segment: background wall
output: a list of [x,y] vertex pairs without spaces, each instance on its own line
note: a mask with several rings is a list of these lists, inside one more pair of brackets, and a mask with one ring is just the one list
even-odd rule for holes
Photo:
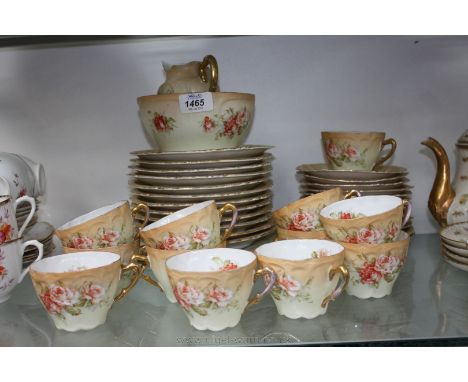
[[408,167],[412,185],[416,233],[435,232],[436,228],[426,206],[435,171],[435,164],[431,153],[420,145],[420,140],[433,135],[445,146],[454,165],[454,142],[468,126],[468,37],[266,37],[183,38],[161,38],[82,45],[0,48],[0,151],[21,153],[45,164],[48,181],[48,195],[42,211],[46,219],[57,225],[100,206],[128,197],[127,175],[131,150],[150,148],[137,115],[136,97],[153,93],[164,80],[161,62],[180,63],[201,59],[207,53],[215,54],[220,68],[220,85],[222,90],[256,93],[256,113],[252,131],[246,143],[274,145],[274,204],[276,208],[298,198],[298,187],[294,169],[298,164],[323,162],[320,140],[320,130],[378,130],[397,140],[398,148],[392,164]]

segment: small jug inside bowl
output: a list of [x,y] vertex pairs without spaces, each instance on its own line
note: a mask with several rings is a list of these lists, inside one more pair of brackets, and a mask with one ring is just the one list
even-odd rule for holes
[[327,218],[336,219],[340,219],[341,213],[349,214],[346,218],[352,218],[376,215],[389,211],[399,206],[403,203],[402,199],[398,197],[389,195],[381,195],[377,196],[365,196],[339,201],[328,206],[321,210],[320,215]]
[[103,267],[111,264],[117,261],[120,261],[120,256],[116,254],[108,252],[101,252],[90,251],[86,252],[82,252],[60,255],[47,258],[32,264],[30,270],[34,272],[45,273],[61,273],[81,271]]
[[262,245],[256,249],[256,253],[261,256],[286,260],[293,260],[297,261],[336,255],[343,251],[344,247],[337,243],[328,240],[302,239],[292,240],[278,241]]

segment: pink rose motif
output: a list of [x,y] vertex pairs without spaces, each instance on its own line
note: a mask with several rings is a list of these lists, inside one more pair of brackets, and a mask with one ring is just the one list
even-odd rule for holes
[[332,140],[327,140],[325,144],[325,148],[326,154],[328,157],[335,158],[340,156],[340,150],[336,144],[334,144]]
[[400,227],[395,223],[393,222],[389,224],[388,231],[388,238],[392,241],[396,238],[399,233]]
[[59,285],[52,285],[49,289],[50,297],[52,301],[58,305],[63,306],[72,306],[79,301],[79,293],[75,290],[71,288],[63,287]]
[[189,239],[183,236],[176,236],[172,234],[167,234],[169,235],[164,236],[163,241],[159,242],[158,248],[164,250],[174,250],[189,249],[190,245]]
[[211,237],[211,232],[208,228],[199,227],[192,231],[192,239],[194,242],[202,245],[205,246],[209,244]]
[[394,272],[398,267],[400,263],[400,259],[398,257],[394,256],[387,256],[382,254],[378,256],[375,263],[375,267],[376,271],[377,271],[385,275],[385,274],[389,274]]
[[210,117],[206,116],[205,116],[203,120],[203,128],[205,132],[211,132],[216,127],[215,123]]
[[330,255],[329,251],[323,248],[316,251],[315,250],[312,254],[312,258],[319,258],[326,257]]
[[381,279],[384,276],[376,269],[374,264],[366,262],[359,272],[361,283],[369,285],[373,285],[378,284]]
[[382,230],[375,228],[373,229],[363,228],[358,231],[357,235],[358,239],[358,243],[378,244],[382,243],[382,242],[384,238],[384,233]]
[[94,244],[94,240],[91,238],[84,236],[74,236],[68,244],[69,247],[79,249],[93,249]]
[[238,126],[242,126],[245,122],[246,116],[246,111],[244,110],[237,113],[236,121]]
[[197,306],[203,303],[204,299],[204,294],[195,288],[187,285],[179,281],[173,291],[177,301],[181,305],[183,309],[188,310],[193,305]]
[[63,309],[63,305],[53,300],[51,296],[50,291],[47,291],[47,292],[41,295],[40,298],[44,306],[48,313],[52,314],[56,313],[60,314],[61,313]]
[[344,151],[344,155],[351,161],[354,162],[359,160],[360,159],[360,155],[356,148],[350,145],[348,145]]
[[157,131],[165,132],[168,128],[166,120],[164,116],[157,113],[153,120],[154,125]]
[[209,292],[207,298],[209,301],[214,303],[219,307],[224,307],[228,305],[231,300],[233,296],[233,292],[231,290],[223,288],[217,287],[213,287]]
[[291,222],[288,226],[288,230],[299,231],[309,231],[315,228],[319,225],[319,221],[317,215],[310,212],[301,211],[291,214]]
[[82,297],[87,300],[91,302],[92,305],[96,305],[102,301],[105,295],[105,290],[101,285],[97,284],[91,284],[86,286],[85,286],[82,291]]
[[298,293],[301,288],[301,283],[297,280],[296,280],[289,276],[285,276],[278,279],[277,283],[281,288],[283,290],[290,296],[292,297],[296,297]]
[[232,115],[225,123],[224,121],[224,134],[229,137],[231,137],[235,134],[237,129],[238,129],[237,123],[237,119],[236,115]]
[[99,238],[99,242],[100,246],[107,247],[112,247],[117,245],[120,237],[120,233],[119,232],[108,229],[103,229],[103,230],[100,234]]

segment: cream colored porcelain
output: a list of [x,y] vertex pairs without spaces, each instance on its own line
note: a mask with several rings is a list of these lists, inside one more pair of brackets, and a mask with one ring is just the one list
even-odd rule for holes
[[348,282],[348,271],[343,267],[344,257],[344,247],[338,244],[327,240],[289,240],[287,241],[279,241],[262,245],[255,250],[260,265],[271,269],[277,274],[277,281],[271,292],[272,297],[279,314],[293,319],[302,318],[311,319],[326,313],[328,303],[334,300],[342,293]]
[[23,243],[20,238],[0,244],[0,303],[7,301],[11,296],[13,289],[22,281],[24,277],[29,271],[29,267],[23,270],[23,259],[26,247],[33,246],[37,248],[38,254],[34,261],[38,261],[42,259],[43,255],[43,245],[36,240],[30,240]]
[[147,222],[149,218],[149,209],[145,204],[140,204],[131,210],[128,201],[121,201],[98,209],[76,218],[56,229],[55,234],[60,238],[63,247],[82,249],[99,249],[116,246],[133,242],[139,234],[134,225],[134,217],[138,211],[144,211],[145,218],[140,227],[143,227]]
[[[324,131],[322,134],[322,141],[326,159],[332,169],[347,170],[362,170],[367,171],[371,170],[377,165],[379,165],[391,158],[396,149],[396,142],[392,139],[385,139],[385,133],[381,132],[334,132]],[[380,158],[379,157],[383,148],[387,144],[391,145],[391,149],[387,154]]]
[[388,179],[407,175],[408,171],[406,168],[397,166],[379,166],[371,171],[347,170],[336,170],[329,168],[328,164],[302,164],[296,168],[297,171],[305,174],[319,176],[328,179],[339,180],[362,181],[374,181],[377,179]]
[[[218,211],[215,203],[212,199],[180,210],[165,217],[143,228],[140,233],[147,246],[159,249],[170,250],[189,250],[207,248],[212,248],[229,237],[237,220],[237,210],[235,206],[227,204]],[[225,230],[222,239],[220,236],[220,224],[221,218],[226,211],[232,211],[232,219],[229,228]]]
[[397,241],[383,244],[357,244],[341,243],[345,249],[345,264],[349,271],[350,275],[350,281],[346,289],[347,294],[363,299],[370,298],[381,298],[391,294],[394,285],[406,260],[410,239],[409,235],[401,231]]
[[[36,209],[35,199],[28,196],[21,197],[15,200],[11,195],[4,195],[0,197],[0,244],[21,237],[25,229],[33,217]],[[31,209],[20,216],[25,216],[25,219],[18,230],[17,213],[17,206],[21,203],[28,203]]]
[[327,239],[328,237],[324,230],[320,231],[316,230],[306,231],[307,232],[300,231],[288,230],[276,227],[277,236],[277,240],[284,240],[307,239]]
[[[192,326],[199,330],[205,330],[218,331],[235,326],[239,323],[242,314],[247,307],[260,301],[263,296],[270,292],[276,280],[274,272],[266,268],[255,271],[257,263],[256,256],[251,252],[242,250],[222,248],[200,250],[177,255],[167,260],[166,264],[170,282],[177,301],[184,311]],[[268,278],[269,282],[265,289],[249,301],[248,299],[254,283],[254,276]]]
[[[30,273],[34,288],[39,299],[57,328],[67,331],[90,330],[106,322],[108,312],[114,302],[123,297],[136,284],[141,271],[140,267],[132,263],[124,267],[120,263],[120,257],[115,253],[90,251],[86,252],[69,254],[50,257],[34,263],[31,267]],[[123,290],[115,297],[119,281],[122,273],[127,271],[133,272],[132,280],[128,288]]]
[[[357,244],[361,243],[374,244],[378,244],[396,241],[402,227],[408,222],[411,212],[411,206],[409,202],[394,196],[385,195],[383,196],[363,196],[337,202],[325,207],[320,213],[320,219],[329,237],[333,240],[337,241]],[[406,210],[404,214],[404,206],[406,206]]]
[[209,91],[210,85],[209,81],[203,81],[200,76],[200,69],[201,61],[193,61],[188,63],[179,65],[170,65],[163,62],[163,66],[166,76],[166,81],[158,88],[158,94],[186,93],[199,92],[205,92]]
[[153,145],[163,151],[181,151],[214,149],[233,148],[241,146],[245,141],[251,128],[254,110],[255,96],[251,94],[241,93],[212,92],[208,94],[212,97],[213,105],[212,110],[185,113],[181,112],[179,101],[180,94],[149,95],[137,98],[141,120],[148,134],[152,141]]

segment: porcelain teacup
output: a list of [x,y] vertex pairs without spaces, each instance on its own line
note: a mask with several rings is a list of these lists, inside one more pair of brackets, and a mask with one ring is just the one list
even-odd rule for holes
[[[221,242],[226,240],[230,235],[237,220],[237,209],[234,205],[227,203],[219,211],[213,199],[200,203],[198,203],[173,213],[143,228],[140,233],[147,246],[163,250],[192,250],[215,247]],[[227,211],[232,211],[232,219],[229,228],[226,229],[222,237],[220,237],[220,224],[222,216]]]
[[[0,196],[0,244],[21,237],[25,229],[31,220],[36,210],[36,204],[34,199],[28,196],[24,196],[14,200],[12,196],[8,195]],[[31,205],[31,210],[29,213],[22,226],[18,229],[16,217],[16,209],[19,204],[25,202]]]
[[[115,253],[90,251],[86,252],[68,254],[50,257],[37,262],[31,266],[30,273],[34,288],[39,299],[57,328],[68,331],[89,330],[103,324],[106,320],[108,312],[114,302],[124,297],[137,282],[141,272],[141,267],[133,263],[123,266],[120,262],[120,256]],[[129,286],[116,295],[121,274],[130,270],[133,274],[132,280]]]
[[364,196],[336,202],[324,208],[320,213],[320,219],[329,237],[335,241],[359,244],[363,243],[372,244],[379,244],[396,241],[403,226],[407,223],[411,214],[411,204],[407,201],[395,196],[387,195],[382,195],[378,196]]
[[[239,322],[242,314],[248,306],[255,304],[261,300],[272,288],[276,280],[276,274],[266,267],[256,271],[257,261],[256,257],[252,252],[236,249],[216,248],[214,249],[204,249],[185,253],[174,256],[167,260],[166,265],[170,282],[177,301],[184,311],[192,326],[199,330],[206,330],[217,331],[236,326]],[[254,278],[261,276],[269,280],[264,290],[248,301],[254,282]]]
[[23,270],[22,260],[26,247],[31,246],[35,246],[38,250],[38,255],[34,262],[36,262],[42,259],[43,255],[43,245],[36,240],[30,240],[23,243],[20,238],[6,242],[0,245],[0,303],[7,301],[10,298],[12,290],[20,283],[28,272],[30,268],[30,266]]
[[92,250],[96,250],[131,243],[138,238],[139,230],[135,230],[134,217],[138,211],[145,211],[145,220],[141,224],[139,229],[145,226],[149,218],[149,207],[141,203],[131,210],[128,201],[121,201],[119,202],[105,206],[78,217],[56,229],[55,233],[61,241],[63,247]]
[[[322,134],[322,141],[326,160],[332,169],[341,170],[358,170],[369,171],[391,158],[395,151],[397,145],[395,140],[391,138],[385,139],[385,132],[336,132],[324,131]],[[385,145],[391,145],[390,152],[379,158],[382,150]]]
[[349,278],[347,269],[343,266],[344,260],[344,248],[340,244],[326,240],[290,240],[274,242],[262,245],[255,250],[260,265],[273,270],[277,276],[276,282],[270,294],[277,308],[279,314],[293,319],[302,318],[311,319],[326,313],[328,303],[338,297],[347,285]]

